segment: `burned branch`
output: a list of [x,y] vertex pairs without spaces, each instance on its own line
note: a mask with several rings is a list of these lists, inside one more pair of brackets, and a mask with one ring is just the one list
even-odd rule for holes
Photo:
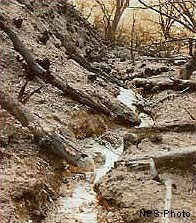
[[32,71],[34,75],[35,75],[42,79],[45,83],[49,83],[53,86],[57,87],[60,90],[66,95],[71,98],[89,106],[92,108],[102,112],[119,121],[134,126],[139,124],[140,122],[138,118],[134,112],[129,108],[125,105],[120,102],[116,99],[112,100],[110,99],[95,93],[93,89],[89,91],[80,89],[76,87],[72,86],[67,83],[66,84],[58,79],[47,70],[45,69],[38,63],[36,61],[31,54],[26,48],[19,38],[16,33],[11,30],[7,25],[6,26],[2,20],[0,23],[1,28],[5,31],[12,41],[15,49],[22,55]]
[[196,81],[186,80],[170,78],[170,80],[165,81],[150,80],[146,78],[135,78],[134,80],[133,78],[133,83],[136,87],[137,88],[142,88],[142,92],[145,93],[155,93],[161,91],[167,90],[168,89],[178,91],[182,91],[186,89],[186,91],[194,92],[196,89]]
[[91,158],[87,156],[89,155],[84,154],[77,149],[77,145],[74,141],[55,132],[46,132],[41,125],[35,116],[26,109],[26,107],[19,102],[8,94],[1,90],[0,89],[1,103],[2,108],[6,110],[16,118],[22,125],[22,126],[26,127],[32,132],[39,147],[44,148],[46,148],[52,151],[57,155],[63,159],[65,159],[71,164],[82,168],[86,168],[88,167],[92,168],[92,163],[90,166]]

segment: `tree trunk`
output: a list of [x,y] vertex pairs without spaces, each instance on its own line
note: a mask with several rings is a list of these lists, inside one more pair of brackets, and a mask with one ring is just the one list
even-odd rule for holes
[[117,28],[123,13],[126,8],[129,4],[129,1],[127,0],[116,0],[116,8],[113,21],[111,22],[110,29],[109,28],[110,33],[108,33],[109,40],[112,42],[115,42],[116,38],[116,34]]
[[29,66],[33,74],[37,76],[42,79],[45,83],[49,83],[53,86],[57,87],[60,90],[66,95],[80,102],[89,106],[94,109],[102,112],[108,115],[118,121],[134,126],[139,124],[139,120],[135,113],[129,108],[116,99],[114,98],[108,98],[104,95],[96,94],[94,89],[92,88],[88,90],[79,88],[69,85],[68,83],[66,84],[58,79],[48,71],[44,70],[41,65],[38,64],[30,53],[26,48],[17,35],[7,26],[1,21],[0,24],[1,28],[5,31],[12,41],[15,49],[22,55]]
[[172,78],[170,80],[162,81],[152,80],[145,78],[136,78],[134,79],[133,80],[133,84],[138,88],[143,88],[143,93],[154,93],[168,89],[177,91],[181,91],[185,90],[194,92],[196,89],[196,81],[186,80],[184,80]]
[[71,164],[73,165],[81,168],[81,170],[92,169],[93,167],[93,163],[92,158],[91,158],[87,155],[77,150],[77,145],[73,140],[68,137],[66,137],[55,132],[46,132],[42,127],[38,121],[36,116],[35,116],[31,113],[19,102],[8,94],[1,90],[0,91],[1,107],[6,110],[16,118],[22,125],[22,126],[26,127],[31,131],[34,136],[35,140],[40,147],[43,148],[50,150],[60,157],[60,158],[65,159]]
[[195,70],[196,72],[196,48],[192,54],[192,58],[180,68],[177,72],[178,78],[183,79],[190,79],[190,77]]

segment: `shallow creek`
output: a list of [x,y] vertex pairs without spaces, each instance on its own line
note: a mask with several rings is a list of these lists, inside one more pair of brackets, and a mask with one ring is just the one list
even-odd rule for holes
[[[87,223],[98,223],[98,210],[102,207],[98,206],[96,194],[93,189],[94,184],[100,180],[113,166],[114,162],[118,160],[123,151],[123,142],[116,148],[112,147],[110,144],[102,145],[94,139],[90,138],[91,139],[86,139],[85,143],[88,153],[101,153],[101,157],[103,158],[104,162],[98,166],[96,164],[94,172],[88,172],[84,173],[84,179],[79,178],[75,177],[70,187],[65,185],[63,189],[65,191],[64,196],[60,197],[56,206],[55,213],[52,213],[53,218],[55,214],[55,222],[53,219],[52,222],[70,223],[74,222]],[[134,110],[135,109],[132,103],[140,100],[133,91],[122,88],[117,98],[123,103]],[[149,125],[153,125],[151,118],[144,114],[140,114],[141,123],[139,127],[141,127]],[[51,216],[48,217],[45,222],[51,222]]]

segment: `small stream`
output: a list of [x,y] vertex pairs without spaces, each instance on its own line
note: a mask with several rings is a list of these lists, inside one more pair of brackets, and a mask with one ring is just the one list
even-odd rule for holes
[[[74,181],[70,188],[65,187],[66,194],[58,199],[57,209],[55,215],[55,222],[68,223],[76,223],[74,222],[83,223],[98,223],[98,213],[99,207],[97,203],[97,199],[96,194],[93,189],[94,184],[100,180],[113,166],[114,162],[118,160],[123,151],[123,143],[116,148],[112,147],[109,143],[106,147],[106,145],[100,145],[95,139],[91,138],[85,140],[85,147],[88,148],[88,152],[93,153],[99,152],[104,158],[104,163],[101,165],[95,168],[94,172],[89,172],[85,173],[85,180],[81,180],[81,179]],[[139,100],[134,91],[121,88],[120,93],[117,98],[123,103],[134,110],[137,109],[131,104]],[[141,122],[140,127],[151,125],[154,123],[151,118],[145,114],[140,114]],[[52,221],[47,221],[46,219],[46,223]]]
[[[55,222],[68,223],[76,222],[83,223],[98,223],[97,219],[98,211],[97,196],[93,189],[94,184],[100,180],[111,168],[113,166],[114,162],[118,160],[120,155],[123,151],[123,143],[118,148],[114,148],[108,144],[107,146],[100,145],[98,142],[91,138],[87,139],[85,144],[87,148],[90,148],[90,153],[96,152],[100,152],[104,158],[104,164],[97,167],[94,172],[85,172],[85,179],[78,179],[74,180],[74,178],[70,188],[67,188],[65,184],[66,194],[58,199],[58,205],[57,203],[58,210],[55,210]],[[49,220],[45,222],[51,222]]]
[[[130,108],[135,112],[136,112],[136,108],[133,104],[134,102],[137,103],[137,101],[143,100],[142,96],[141,96],[132,90],[130,89],[125,89],[121,87],[120,89],[120,93],[117,98],[124,104],[126,105]],[[153,126],[154,124],[154,122],[152,118],[148,115],[144,113],[140,113],[139,116],[139,117],[141,121],[140,125],[137,127]]]

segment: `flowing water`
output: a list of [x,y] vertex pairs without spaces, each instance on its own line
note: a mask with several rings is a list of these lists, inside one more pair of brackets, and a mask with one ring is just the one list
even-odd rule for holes
[[[105,160],[104,164],[96,168],[94,172],[86,172],[84,181],[80,179],[78,180],[73,180],[73,183],[70,188],[65,188],[66,192],[66,195],[58,199],[58,209],[55,214],[55,222],[65,222],[73,223],[71,222],[90,223],[98,223],[97,219],[98,211],[98,207],[96,194],[93,189],[94,184],[100,180],[111,168],[113,166],[114,162],[118,160],[120,155],[123,151],[123,143],[116,149],[111,146],[110,147],[101,145],[93,139],[86,139],[86,147],[90,148],[90,152],[101,152],[101,153]],[[45,221],[48,222],[50,221]]]
[[[126,105],[130,108],[135,112],[136,112],[136,107],[132,104],[134,103],[138,103],[136,102],[144,99],[137,93],[130,89],[125,89],[121,87],[120,89],[120,93],[117,98],[124,104]],[[140,113],[139,116],[141,122],[139,126],[140,127],[150,126],[154,125],[154,122],[152,118],[148,115],[144,113]]]
[[[92,153],[99,152],[105,160],[103,164],[95,168],[94,172],[85,173],[85,180],[78,180],[74,181],[70,188],[65,187],[66,195],[58,199],[57,209],[55,215],[55,222],[68,223],[76,222],[83,223],[99,223],[97,218],[99,207],[97,203],[97,199],[96,194],[93,189],[94,184],[98,182],[113,166],[114,162],[118,160],[123,151],[123,143],[116,148],[112,147],[111,145],[107,146],[100,145],[98,142],[91,138],[92,139],[86,139],[85,145],[88,149],[88,152]],[[134,91],[121,88],[120,94],[117,98],[123,103],[135,111],[136,109],[132,103],[137,101],[138,97]],[[144,114],[140,114],[141,122],[140,126],[144,126],[153,124],[151,118]],[[51,222],[51,217],[50,220],[45,222]]]

